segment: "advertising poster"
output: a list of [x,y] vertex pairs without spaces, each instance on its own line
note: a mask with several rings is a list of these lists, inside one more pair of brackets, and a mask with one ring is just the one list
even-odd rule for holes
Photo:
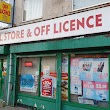
[[62,72],[64,73],[68,73],[68,57],[63,57],[62,60]]
[[49,75],[50,73],[50,66],[43,66],[43,75]]
[[89,81],[93,81],[93,59],[91,58],[81,58],[79,62],[80,72],[80,80]]
[[73,76],[71,76],[71,86],[70,84],[71,90],[71,94],[83,95],[82,94],[82,82],[79,78],[79,76],[75,75]]
[[42,83],[42,84],[41,88],[42,86],[41,91],[41,95],[45,97],[53,97],[53,79],[49,77],[45,78],[47,77],[43,78],[43,76],[41,81]]
[[83,81],[83,98],[94,99],[96,99],[95,92],[95,82],[93,82]]
[[71,76],[78,75],[79,75],[79,58],[72,58],[71,61],[71,65],[70,70]]
[[104,82],[95,82],[96,94],[96,100],[103,101],[109,101],[109,94],[108,83]]
[[108,82],[108,77],[109,79],[108,74],[108,58],[97,58],[93,59],[94,63],[93,70],[93,77],[94,81],[99,82]]
[[61,87],[62,93],[62,100],[68,100],[68,73],[62,73],[62,80],[61,84],[62,88]]
[[68,57],[63,57],[62,60],[62,80],[61,84],[62,88],[61,87],[62,93],[62,100],[68,100]]
[[20,91],[30,92],[34,92],[34,94],[37,90],[38,84],[38,76],[36,75],[26,74],[22,74],[20,78]]

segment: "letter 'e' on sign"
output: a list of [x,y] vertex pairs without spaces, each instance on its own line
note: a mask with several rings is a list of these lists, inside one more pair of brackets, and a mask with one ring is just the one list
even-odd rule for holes
[[0,21],[8,24],[11,23],[11,10],[12,6],[9,4],[5,2],[0,2]]

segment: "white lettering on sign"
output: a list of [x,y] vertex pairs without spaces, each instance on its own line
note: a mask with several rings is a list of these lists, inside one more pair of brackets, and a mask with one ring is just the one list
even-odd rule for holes
[[89,34],[95,33],[104,32],[110,31],[110,22],[108,22],[110,19],[110,15],[109,17],[108,12],[110,12],[110,7],[105,7],[103,8],[102,8],[85,12],[80,13],[71,15],[58,18],[41,22],[26,25],[17,27],[4,30],[1,30],[0,33],[0,45],[7,44],[19,43],[23,42],[27,42],[43,40],[54,39],[67,37],[74,36]]

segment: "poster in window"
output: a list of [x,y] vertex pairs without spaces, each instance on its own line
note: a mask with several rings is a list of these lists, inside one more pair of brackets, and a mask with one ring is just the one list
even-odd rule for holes
[[42,77],[41,82],[42,83],[41,88],[41,95],[45,97],[53,97],[53,79],[50,77]]
[[104,82],[95,82],[96,96],[96,100],[103,101],[109,101],[109,94],[108,83]]
[[95,82],[83,81],[83,98],[92,99],[96,99],[95,92]]
[[38,83],[38,76],[36,75],[26,74],[22,74],[20,78],[20,91],[31,92],[35,93],[37,91]]
[[70,84],[71,90],[71,94],[83,95],[82,94],[82,82],[79,78],[79,76],[75,75],[73,76],[71,76],[71,86]]
[[62,93],[62,100],[68,100],[68,73],[62,73],[62,80],[61,84],[62,88],[61,87]]
[[50,72],[50,66],[43,66],[43,75],[45,75],[49,76]]
[[79,58],[72,58],[71,61],[71,67],[70,68],[71,76],[78,75],[79,75]]
[[93,70],[93,77],[94,81],[99,82],[108,82],[108,77],[109,79],[108,74],[108,58],[96,58],[98,59],[93,59],[94,63]]
[[62,88],[61,87],[62,93],[62,100],[68,100],[68,57],[63,57],[62,60],[62,80],[61,84]]
[[93,59],[91,58],[81,58],[79,62],[80,72],[80,80],[89,81],[93,81]]
[[64,73],[68,73],[68,57],[63,57],[62,60],[62,72]]

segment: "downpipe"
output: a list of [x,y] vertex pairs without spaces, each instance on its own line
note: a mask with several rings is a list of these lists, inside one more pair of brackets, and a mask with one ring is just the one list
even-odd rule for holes
[[9,75],[8,86],[7,99],[7,105],[9,105],[10,94],[11,86],[12,86],[11,83],[12,70],[12,54],[10,54],[10,58],[9,69]]

